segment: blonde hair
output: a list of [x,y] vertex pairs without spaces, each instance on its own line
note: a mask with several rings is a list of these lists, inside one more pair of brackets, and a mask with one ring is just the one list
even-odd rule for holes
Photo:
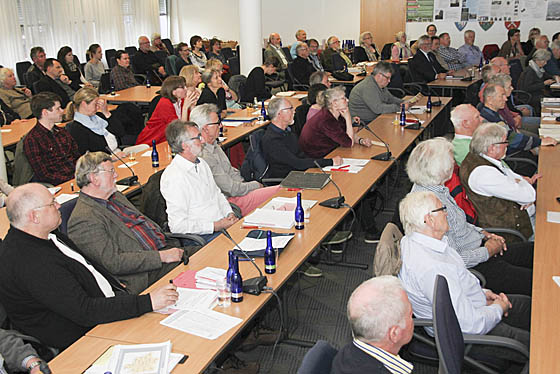
[[210,58],[212,59],[207,60],[205,67],[208,69],[214,70],[220,72],[223,68],[223,63],[219,60],[215,58]]
[[199,72],[199,70],[197,66],[193,65],[187,65],[182,68],[179,74],[179,76],[183,77],[185,80],[187,88],[188,87],[195,87],[194,83],[194,79],[195,73]]
[[71,103],[68,107],[66,111],[65,118],[68,121],[73,120],[75,112],[77,112],[81,103],[85,101],[87,105],[99,97],[98,93],[95,88],[89,87],[83,87],[76,92]]

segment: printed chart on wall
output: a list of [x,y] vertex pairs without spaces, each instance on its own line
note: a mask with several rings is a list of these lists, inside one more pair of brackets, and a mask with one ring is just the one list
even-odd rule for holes
[[434,0],[407,0],[407,22],[433,22],[434,4]]

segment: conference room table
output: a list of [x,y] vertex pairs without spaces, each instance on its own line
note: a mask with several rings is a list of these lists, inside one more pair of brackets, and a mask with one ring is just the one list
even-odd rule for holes
[[[462,90],[466,91],[470,86],[477,82],[482,78],[480,72],[476,68],[473,77],[471,74],[472,80],[468,81],[464,81],[460,79],[453,79],[449,76],[447,76],[451,79],[437,79],[433,81],[428,83],[428,87],[434,88],[438,88],[442,89],[442,96],[448,96],[453,97],[454,90]],[[449,90],[449,92],[446,91]]]
[[109,103],[114,104],[128,103],[143,104],[147,104],[151,102],[155,96],[157,96],[160,90],[161,90],[161,86],[153,86],[147,87],[144,85],[140,85],[138,86],[132,87],[122,90],[117,91],[115,95],[107,94],[99,96],[104,99]]
[[[166,327],[159,323],[166,315],[152,312],[133,319],[98,325],[87,333],[86,337],[122,342],[133,344],[162,342],[168,340],[172,341],[172,351],[188,355],[189,359],[182,365],[176,368],[172,373],[201,373],[271,299],[271,293],[264,293],[258,296],[245,294],[243,302],[233,303],[227,308],[217,307],[213,309],[240,318],[242,322],[214,340],[209,340]],[[349,212],[347,208],[335,210],[317,205],[310,210],[310,217],[303,230],[274,230],[281,232],[294,232],[294,237],[279,257],[275,274],[267,276],[269,286],[277,292],[312,252]],[[340,187],[348,205],[355,206],[375,183],[381,179],[394,164],[396,160],[386,161],[371,160],[359,173],[331,172],[332,178]],[[189,265],[180,265],[150,287],[144,292],[149,292],[163,285],[167,284],[185,270],[199,270],[208,266],[222,268],[227,268],[228,256],[226,252],[234,247],[223,234],[221,235],[190,257]],[[425,127],[420,130],[408,130],[393,124],[394,114],[380,115],[369,127],[389,144],[392,153],[398,159],[424,132]],[[76,356],[75,352],[86,351],[89,344],[99,352],[104,343],[97,340],[92,341],[81,339],[51,361],[49,365],[56,374],[68,373],[66,361],[71,359],[75,373],[85,369],[92,363],[94,354],[83,357]],[[366,147],[358,145],[352,148],[338,148],[326,157],[338,156],[365,159],[385,151],[385,147],[374,146]],[[320,191],[306,190],[302,192],[303,199],[307,199],[320,201],[337,195],[336,189],[331,182]],[[432,114],[418,115],[427,121],[423,125],[428,125],[441,114],[446,114],[445,108],[450,102],[450,98],[442,98],[444,106],[434,109]],[[227,230],[236,241],[241,241],[247,234],[248,230],[243,228],[241,220]],[[259,274],[249,262],[240,262],[240,272],[245,280]],[[282,188],[277,196],[292,197],[297,193]],[[361,137],[377,140],[373,135],[364,129],[360,133]],[[262,270],[263,266],[262,258],[257,258],[256,263]]]

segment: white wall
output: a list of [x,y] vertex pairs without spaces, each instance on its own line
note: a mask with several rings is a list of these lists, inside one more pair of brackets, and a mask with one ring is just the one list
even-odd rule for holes
[[[451,37],[451,46],[457,48],[464,44],[463,34],[466,30],[471,29],[475,31],[476,35],[475,44],[481,48],[487,44],[498,44],[500,47],[507,39],[507,30],[503,22],[495,22],[489,30],[485,31],[481,28],[478,22],[469,22],[465,28],[459,32],[453,22],[439,21],[441,22],[434,22],[438,30],[438,35],[442,32],[448,32]],[[541,28],[541,33],[546,34],[552,41],[552,35],[560,30],[560,21],[521,21],[520,27],[521,35],[521,41],[526,41],[530,29],[535,26]],[[425,33],[426,27],[431,23],[424,23],[412,22],[407,24],[406,29],[407,35],[409,40],[416,40],[420,36]]]

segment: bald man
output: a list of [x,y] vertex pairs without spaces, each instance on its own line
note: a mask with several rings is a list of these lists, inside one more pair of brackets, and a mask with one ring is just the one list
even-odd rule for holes
[[452,142],[453,146],[454,156],[456,163],[460,166],[462,162],[468,153],[471,139],[474,132],[482,122],[482,118],[478,110],[470,104],[461,104],[451,111],[451,120],[454,126],[455,132],[455,136]]
[[41,184],[27,184],[16,188],[9,196],[6,205],[10,228],[0,247],[0,302],[5,308],[9,319],[19,331],[37,338],[47,346],[64,349],[82,336],[95,325],[137,317],[145,313],[160,309],[172,304],[179,298],[175,287],[171,283],[146,295],[132,295],[104,268],[85,256],[70,239],[56,230],[61,223],[60,206],[49,191]]
[[380,276],[366,281],[356,288],[350,297],[347,306],[347,314],[354,338],[352,342],[343,347],[334,358],[331,373],[336,374],[363,373],[394,373],[394,371],[389,371],[389,367],[399,367],[399,373],[410,373],[413,368],[412,364],[402,359],[398,354],[402,346],[408,343],[412,338],[414,327],[412,319],[412,306],[399,280],[392,276]]
[[264,53],[264,60],[266,60],[270,57],[276,57],[280,61],[280,65],[278,69],[276,69],[280,72],[288,68],[287,67],[289,60],[282,48],[282,43],[280,35],[277,33],[271,33],[269,37],[269,44]]

